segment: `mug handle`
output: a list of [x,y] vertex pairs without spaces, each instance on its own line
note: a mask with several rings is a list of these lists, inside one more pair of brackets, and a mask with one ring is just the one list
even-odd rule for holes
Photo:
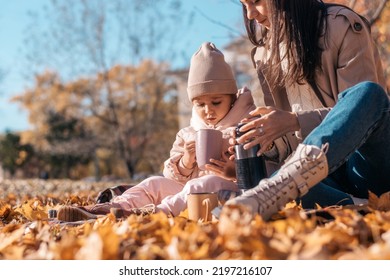
[[210,209],[211,202],[210,198],[206,198],[202,201],[202,205],[206,207],[206,210],[205,221],[208,221]]

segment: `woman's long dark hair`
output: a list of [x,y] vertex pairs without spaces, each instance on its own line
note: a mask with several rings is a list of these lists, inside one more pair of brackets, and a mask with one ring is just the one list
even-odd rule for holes
[[[267,2],[269,19],[271,27],[270,31],[258,25],[256,21],[247,19],[247,10],[243,4],[243,11],[244,21],[248,37],[252,44],[259,47],[262,46],[266,47],[270,52],[267,69],[262,69],[265,73],[272,89],[278,86],[283,86],[295,83],[314,82],[315,73],[321,69],[321,54],[323,50],[319,44],[320,36],[326,36],[326,23],[327,9],[332,6],[340,6],[351,10],[349,7],[338,4],[326,4],[321,0],[263,0]],[[286,51],[281,54],[280,47],[281,42],[285,43]],[[282,59],[287,61],[286,71],[282,71]],[[369,28],[369,24],[366,18],[360,16]],[[323,48],[327,46],[327,38],[325,37]]]
[[[270,52],[268,67],[265,70],[269,81],[272,88],[278,85],[284,85],[296,83],[303,83],[314,79],[316,69],[321,67],[321,54],[322,50],[319,44],[319,39],[325,27],[325,18],[327,14],[327,5],[321,0],[266,0],[268,7],[268,14],[272,29],[265,31],[265,29],[259,30],[259,27],[255,20],[248,20],[245,6],[243,5],[244,20],[249,40],[256,46],[266,46]],[[287,65],[284,72],[280,70],[282,61],[287,60]],[[285,44],[286,51],[280,52],[280,46],[281,41]]]

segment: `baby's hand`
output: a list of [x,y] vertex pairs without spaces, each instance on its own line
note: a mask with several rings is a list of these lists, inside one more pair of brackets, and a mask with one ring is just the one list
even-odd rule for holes
[[206,164],[205,166],[206,170],[211,171],[217,175],[228,180],[236,180],[235,164],[234,160],[230,160],[229,154],[227,152],[225,155],[224,153],[221,160],[211,159],[210,160],[211,164]]
[[193,141],[189,141],[184,144],[184,153],[182,159],[182,163],[188,168],[193,167],[195,164],[195,154],[196,156],[195,149],[195,141],[191,140]]

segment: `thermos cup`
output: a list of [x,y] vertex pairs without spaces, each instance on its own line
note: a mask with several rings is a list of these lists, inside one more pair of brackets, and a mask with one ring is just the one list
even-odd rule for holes
[[[255,187],[260,181],[262,179],[266,177],[266,170],[265,161],[263,156],[257,156],[257,152],[260,150],[260,145],[257,145],[247,150],[244,149],[244,144],[235,144],[235,159],[237,180],[238,188],[243,189],[249,189]],[[244,125],[244,123],[239,123],[236,129],[236,138],[240,137],[244,133],[239,131],[240,127]]]

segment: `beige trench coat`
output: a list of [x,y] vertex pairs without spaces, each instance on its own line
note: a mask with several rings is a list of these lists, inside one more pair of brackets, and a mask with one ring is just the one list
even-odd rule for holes
[[[327,24],[327,33],[320,40],[320,45],[324,50],[322,53],[322,71],[317,71],[315,80],[318,90],[319,99],[322,101],[324,107],[320,109],[309,111],[302,111],[297,113],[301,129],[299,132],[292,132],[281,138],[276,140],[275,143],[279,152],[279,163],[281,163],[312,130],[319,125],[329,111],[338,102],[338,94],[346,89],[355,85],[360,82],[367,81],[376,82],[386,89],[384,74],[379,55],[368,26],[357,14],[350,10],[339,6],[333,6],[328,9]],[[264,95],[264,104],[288,111],[292,111],[284,88],[278,88],[273,92],[271,92],[265,76],[261,70],[266,63],[264,57],[264,48],[255,48],[252,52],[252,58],[258,73],[260,82]]]

